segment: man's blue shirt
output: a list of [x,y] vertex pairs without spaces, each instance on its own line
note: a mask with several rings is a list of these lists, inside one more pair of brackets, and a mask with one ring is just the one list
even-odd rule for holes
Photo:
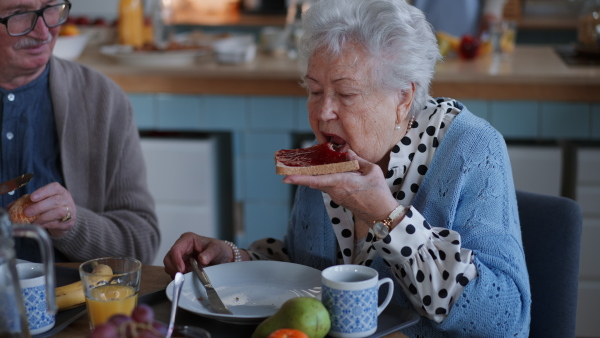
[[42,75],[32,82],[10,91],[0,88],[0,127],[1,131],[0,138],[1,155],[0,162],[0,183],[26,173],[33,173],[34,177],[31,182],[24,187],[16,190],[13,194],[6,194],[0,195],[0,206],[6,208],[8,204],[24,194],[32,192],[52,182],[63,184],[63,179],[60,161],[60,151],[48,81],[49,71],[49,65]]
[[[41,76],[33,81],[23,86],[10,91],[0,88],[0,145],[1,149],[0,168],[0,183],[26,173],[33,173],[34,177],[27,185],[9,194],[0,195],[0,207],[5,208],[13,201],[25,194],[30,193],[52,182],[57,182],[64,186],[60,158],[60,149],[56,129],[49,86],[49,64]],[[34,261],[39,261],[39,252],[37,242],[24,238],[15,238],[15,247],[18,258]],[[60,254],[55,250],[56,261],[61,261]]]

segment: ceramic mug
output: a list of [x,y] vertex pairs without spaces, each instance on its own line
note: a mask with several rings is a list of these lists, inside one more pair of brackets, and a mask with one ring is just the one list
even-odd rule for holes
[[[331,328],[328,336],[337,337],[352,338],[369,336],[376,332],[378,317],[389,303],[393,294],[394,285],[390,278],[379,279],[378,272],[372,268],[360,265],[338,265],[327,268],[322,271],[322,301],[331,316]],[[387,295],[382,304],[378,306],[378,293],[380,286],[387,283],[389,285]]]
[[44,273],[44,268],[43,264],[35,263],[18,263],[17,270],[25,307],[30,334],[34,335],[46,332],[55,326],[55,315],[48,311],[46,297],[46,279]]

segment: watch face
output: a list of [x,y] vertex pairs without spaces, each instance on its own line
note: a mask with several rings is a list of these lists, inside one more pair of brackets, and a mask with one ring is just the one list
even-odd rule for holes
[[389,232],[389,227],[383,223],[381,222],[375,222],[373,226],[374,235],[380,239],[382,239],[388,236]]

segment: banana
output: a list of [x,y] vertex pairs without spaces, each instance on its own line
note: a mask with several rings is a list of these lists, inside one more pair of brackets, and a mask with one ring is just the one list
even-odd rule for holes
[[[76,281],[76,282],[55,288],[56,305],[57,305],[59,311],[78,306],[85,303],[85,297],[82,281]],[[109,281],[113,273],[112,269],[108,266],[103,264],[98,264],[91,273],[100,275],[90,280],[91,284],[96,285],[101,282],[105,282]]]
[[59,311],[79,305],[85,303],[85,296],[83,290],[82,281],[78,281],[73,283],[59,287],[55,289],[56,304]]

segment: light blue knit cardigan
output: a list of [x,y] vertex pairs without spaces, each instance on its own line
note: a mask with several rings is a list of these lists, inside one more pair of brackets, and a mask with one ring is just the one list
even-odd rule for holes
[[[401,331],[409,336],[436,337],[527,337],[529,332],[531,299],[528,276],[522,244],[514,184],[505,143],[501,135],[485,121],[475,116],[465,108],[457,116],[444,137],[412,203],[415,208],[420,211],[432,226],[449,228],[460,233],[463,247],[473,250],[478,276],[468,284],[444,321],[438,324],[424,317],[414,326]],[[301,186],[297,192],[285,241],[291,260],[321,270],[336,263],[336,239],[320,191]],[[405,296],[399,284],[395,282],[394,304],[409,308],[414,307]],[[380,277],[389,277],[395,280],[387,266],[378,257],[371,266],[379,271]]]

